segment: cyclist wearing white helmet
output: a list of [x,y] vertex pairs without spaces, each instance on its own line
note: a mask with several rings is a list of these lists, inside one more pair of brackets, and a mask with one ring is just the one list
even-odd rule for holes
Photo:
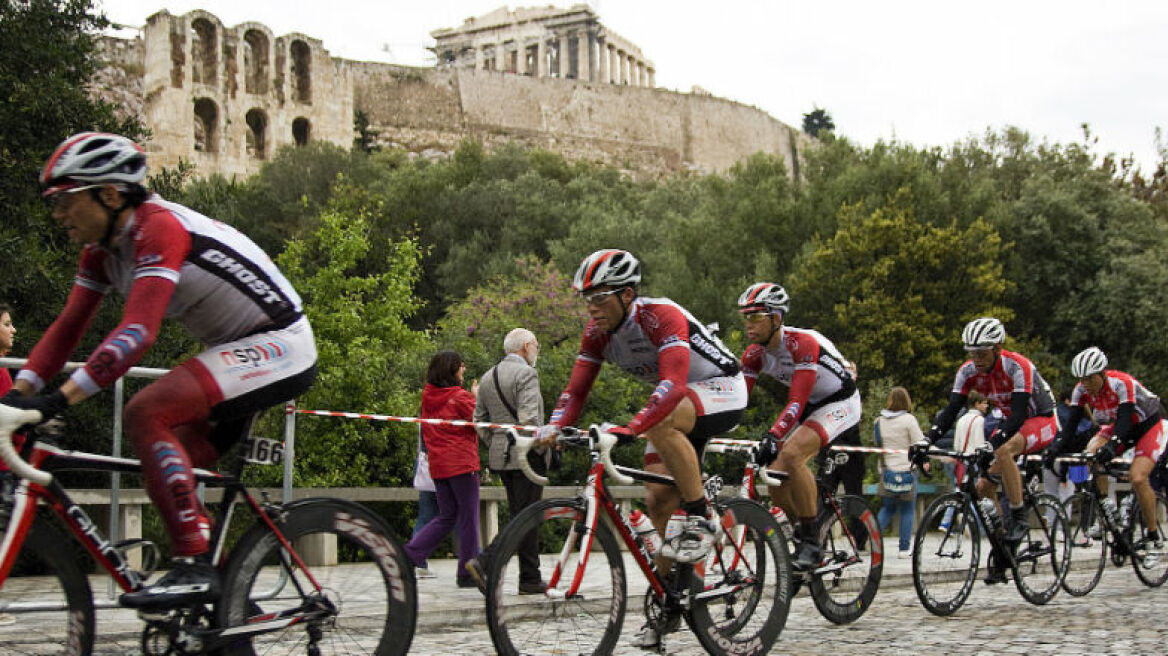
[[[969,393],[975,390],[984,395],[1006,417],[988,439],[997,456],[987,473],[992,476],[999,474],[1010,504],[1011,527],[1006,539],[1019,542],[1026,534],[1022,481],[1016,462],[1017,455],[1036,453],[1050,446],[1057,432],[1057,421],[1054,415],[1055,401],[1047,383],[1029,359],[1002,347],[1006,339],[1006,330],[997,318],[985,317],[968,322],[962,333],[962,343],[971,358],[958,369],[948,405],[938,414],[935,425],[925,434],[929,442],[936,442],[953,424],[960,409],[965,406]],[[978,483],[980,496],[997,501],[997,484],[993,478],[983,477]],[[920,448],[914,448],[914,460],[927,460]],[[1001,579],[991,572],[991,583]]]
[[[113,383],[141,358],[157,337],[163,317],[173,317],[208,348],[137,393],[124,409],[126,431],[142,461],[146,488],[171,536],[175,565],[159,581],[139,592],[122,595],[123,606],[158,609],[214,600],[219,594],[218,574],[208,543],[210,520],[198,498],[191,467],[211,467],[223,451],[244,435],[247,424],[259,410],[295,397],[310,386],[316,375],[316,348],[299,296],[261,248],[233,228],[146,191],[146,155],[142,148],[125,136],[87,131],[64,140],[48,159],[40,179],[53,219],[61,223],[71,241],[82,246],[75,282],[63,310],[31,352],[3,404],[40,410],[45,420]],[[97,346],[85,363],[56,390],[39,394],[48,380],[57,375],[82,338],[106,294],[115,289],[127,299],[120,324]]]
[[[1070,418],[1051,451],[1057,454],[1073,451],[1074,429],[1088,406],[1108,423],[1088,443],[1085,451],[1097,454],[1099,461],[1105,462],[1133,447],[1134,455],[1130,470],[1130,481],[1137,498],[1148,529],[1141,548],[1163,549],[1164,541],[1158,526],[1155,507],[1155,494],[1148,478],[1164,452],[1168,441],[1163,430],[1160,399],[1130,375],[1108,367],[1108,359],[1101,349],[1093,346],[1082,351],[1072,359],[1071,373],[1078,381],[1072,392]],[[1098,480],[1101,492],[1106,494],[1109,486],[1105,476]]]
[[[689,563],[700,559],[712,545],[719,526],[709,518],[697,455],[707,438],[737,426],[747,400],[746,385],[734,355],[691,314],[668,298],[638,297],[637,286],[642,278],[640,264],[629,251],[603,248],[584,258],[575,275],[572,287],[583,296],[590,317],[570,380],[552,413],[549,427],[540,434],[545,437],[559,427],[574,424],[603,362],[609,362],[656,387],[646,404],[627,425],[611,431],[628,437],[643,436],[649,440],[645,456],[646,470],[673,474],[677,487],[646,483],[649,513],[657,530],[665,536],[668,523],[677,535],[663,546],[662,555]],[[670,515],[680,506],[688,514],[684,517]]]
[[749,392],[760,374],[770,375],[789,387],[787,403],[763,439],[758,456],[760,465],[774,467],[789,474],[786,484],[770,490],[771,498],[792,517],[798,519],[798,548],[794,565],[803,569],[816,568],[822,560],[816,518],[818,498],[815,479],[807,465],[808,461],[831,442],[858,429],[861,413],[861,399],[848,362],[831,341],[817,331],[786,326],[784,321],[790,302],[786,289],[774,283],[760,282],[750,286],[738,299],[739,310],[743,316],[746,334],[751,343],[741,357]]

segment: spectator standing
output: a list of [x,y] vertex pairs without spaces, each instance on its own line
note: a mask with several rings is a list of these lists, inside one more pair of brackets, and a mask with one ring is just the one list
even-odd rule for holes
[[[539,348],[536,336],[529,330],[517,327],[504,338],[505,357],[481,377],[474,415],[475,422],[542,425],[544,420],[543,400],[540,391],[538,373],[535,369]],[[498,472],[505,488],[512,518],[542,497],[542,487],[528,479],[510,453],[507,432],[501,429],[477,428],[478,436],[488,444],[488,466],[493,471]],[[519,567],[519,594],[542,594],[547,588],[540,575],[537,536],[533,530],[523,541],[518,549]],[[486,561],[489,556],[489,550],[467,564],[467,570],[485,590]],[[532,465],[537,472],[546,471],[551,452],[550,449]]]
[[899,558],[910,558],[916,492],[915,477],[907,453],[909,446],[923,439],[923,434],[916,419],[912,414],[912,402],[908,391],[902,387],[894,387],[890,392],[885,408],[875,423],[875,433],[878,446],[894,451],[883,455],[881,463],[881,473],[882,505],[878,515],[879,526],[883,532],[891,523],[893,515],[899,513]]
[[[477,587],[473,578],[464,573],[466,563],[477,556],[479,551],[479,459],[476,434],[474,428],[432,424],[422,424],[422,436],[429,458],[430,475],[433,479],[438,503],[438,515],[407,543],[404,550],[415,566],[426,561],[438,545],[453,529],[457,531],[458,554],[457,587]],[[466,367],[460,356],[454,351],[445,350],[437,353],[430,361],[422,397],[421,417],[470,421],[473,417],[475,403],[474,396],[461,387]]]

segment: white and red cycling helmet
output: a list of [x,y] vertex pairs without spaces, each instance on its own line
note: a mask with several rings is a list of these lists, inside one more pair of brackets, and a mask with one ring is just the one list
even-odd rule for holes
[[781,285],[768,282],[761,282],[750,285],[740,296],[738,300],[739,311],[744,314],[763,312],[784,316],[789,311],[790,303],[789,295]]
[[1078,353],[1073,359],[1071,365],[1071,369],[1072,375],[1076,378],[1084,378],[1094,374],[1101,373],[1107,369],[1108,363],[1108,359],[1102,350],[1097,347],[1093,346]]
[[145,179],[147,171],[145,151],[135,142],[125,137],[109,133],[93,132],[84,132],[73,135],[59,144],[47,161],[39,179],[43,189],[42,196],[48,197],[74,187],[91,184],[130,184],[141,185]]
[[640,263],[631,253],[618,249],[603,249],[594,252],[584,259],[575,273],[572,288],[579,293],[604,285],[618,288],[638,285],[641,279]]
[[1000,320],[990,317],[982,317],[969,322],[962,331],[962,340],[965,350],[970,351],[984,349],[1003,344],[1006,339],[1006,331]]

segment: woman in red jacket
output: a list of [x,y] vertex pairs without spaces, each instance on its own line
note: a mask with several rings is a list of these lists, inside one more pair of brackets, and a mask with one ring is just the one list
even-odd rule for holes
[[[458,587],[477,587],[475,581],[466,573],[465,564],[479,554],[479,459],[477,434],[473,428],[422,423],[422,437],[429,455],[430,473],[435,485],[439,510],[438,516],[429,522],[404,548],[414,565],[424,562],[453,528],[457,528],[458,558]],[[421,418],[472,420],[475,403],[475,396],[461,387],[465,368],[460,356],[455,351],[441,351],[431,359],[427,373],[427,382],[423,390]]]

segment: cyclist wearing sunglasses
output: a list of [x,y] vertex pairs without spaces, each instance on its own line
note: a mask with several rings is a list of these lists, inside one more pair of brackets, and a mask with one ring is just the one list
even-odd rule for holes
[[[139,608],[166,608],[214,600],[219,594],[218,574],[208,554],[210,520],[198,497],[192,467],[208,467],[245,432],[246,423],[260,410],[296,396],[310,387],[316,375],[316,348],[299,296],[264,252],[244,235],[226,225],[148,192],[144,186],[147,168],[144,149],[125,136],[87,131],[64,140],[48,159],[40,179],[54,219],[62,225],[71,241],[82,246],[75,282],[63,310],[31,352],[3,404],[40,410],[45,420],[107,387],[128,371],[154,343],[164,317],[173,317],[208,348],[137,393],[124,408],[126,431],[141,461],[145,485],[171,537],[174,566],[160,580],[143,590],[122,595],[122,605]],[[121,322],[94,350],[84,365],[53,392],[37,394],[61,369],[83,337],[107,292],[118,291],[126,300]]]
[[[613,427],[610,432],[629,439],[640,435],[648,439],[645,456],[645,470],[673,475],[677,487],[646,483],[649,514],[657,531],[667,538],[660,554],[685,563],[700,560],[714,543],[719,526],[711,517],[704,493],[697,454],[708,438],[737,426],[747,401],[746,386],[734,355],[685,309],[667,298],[638,297],[637,287],[641,279],[640,263],[630,252],[614,249],[595,251],[584,260],[575,274],[573,287],[585,300],[590,318],[568,386],[563,392],[541,437],[574,423],[605,360],[656,387],[645,405],[626,426]],[[687,515],[670,515],[680,507]]]
[[[1167,442],[1161,420],[1160,399],[1129,374],[1108,368],[1108,358],[1098,347],[1089,347],[1075,356],[1071,364],[1071,373],[1078,381],[1072,392],[1070,417],[1051,449],[1052,455],[1068,451],[1074,440],[1075,429],[1087,405],[1109,422],[1090,441],[1085,451],[1097,454],[1097,461],[1104,463],[1132,448],[1135,454],[1130,469],[1130,482],[1140,506],[1148,533],[1142,546],[1163,549],[1163,538],[1158,529],[1155,494],[1149,479],[1154,467],[1164,453]],[[1108,490],[1107,477],[1099,477],[1099,491],[1106,496]]]
[[743,352],[742,365],[749,392],[762,372],[789,386],[787,403],[772,426],[763,437],[758,454],[759,464],[786,472],[789,476],[784,485],[770,489],[772,501],[797,520],[798,548],[793,566],[811,570],[822,561],[822,550],[818,541],[816,516],[818,497],[815,479],[807,465],[808,461],[830,443],[858,426],[861,414],[861,399],[847,361],[829,340],[817,331],[786,326],[783,319],[789,310],[789,297],[783,286],[761,281],[750,286],[737,300],[744,319],[746,336],[753,343]]
[[[1054,414],[1055,400],[1047,383],[1030,360],[1021,355],[1001,348],[1006,338],[1006,330],[997,318],[983,317],[969,322],[962,332],[962,343],[970,358],[958,370],[948,404],[938,415],[935,423],[925,435],[928,443],[934,443],[951,427],[971,391],[977,391],[987,397],[1006,417],[987,439],[995,451],[995,460],[984,477],[978,481],[979,495],[996,501],[998,495],[996,475],[1000,475],[1010,505],[1011,527],[1006,539],[1015,543],[1025,538],[1027,530],[1021,475],[1016,462],[1018,455],[1036,453],[1048,447],[1053,441],[1058,429]],[[919,445],[913,445],[913,462],[928,460]]]

